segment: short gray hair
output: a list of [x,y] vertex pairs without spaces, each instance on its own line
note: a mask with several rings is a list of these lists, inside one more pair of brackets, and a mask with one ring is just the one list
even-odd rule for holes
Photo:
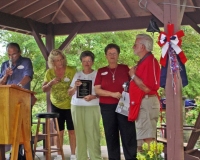
[[48,66],[50,69],[55,68],[54,61],[57,56],[61,55],[63,58],[63,62],[65,67],[67,64],[67,62],[66,57],[62,51],[58,49],[53,49],[50,53],[48,57]]
[[145,46],[146,50],[150,52],[151,51],[153,50],[153,39],[147,34],[138,34],[136,37],[136,39],[140,39],[140,42]]

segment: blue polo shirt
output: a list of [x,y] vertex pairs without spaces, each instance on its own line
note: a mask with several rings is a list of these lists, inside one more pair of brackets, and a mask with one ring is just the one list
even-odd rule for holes
[[[16,63],[16,66],[12,66],[13,74],[10,76],[8,76],[6,84],[17,84],[24,78],[22,77],[29,76],[32,80],[33,76],[34,72],[33,73],[33,68],[31,60],[28,58],[20,56]],[[7,61],[3,62],[1,67],[0,78],[2,78],[5,74],[6,69],[9,67],[9,63],[10,62]],[[24,87],[26,89],[30,90],[30,83],[31,82],[27,83]]]

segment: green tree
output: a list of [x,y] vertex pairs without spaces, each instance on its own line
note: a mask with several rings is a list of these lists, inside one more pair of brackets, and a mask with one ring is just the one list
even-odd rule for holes
[[199,79],[200,79],[200,57],[200,38],[199,34],[190,27],[188,26],[187,26],[182,27],[182,28],[185,34],[185,35],[183,38],[182,48],[184,52],[188,59],[188,60],[186,63],[186,67],[189,84],[183,90],[183,95],[185,95],[190,98],[198,98],[200,91]]

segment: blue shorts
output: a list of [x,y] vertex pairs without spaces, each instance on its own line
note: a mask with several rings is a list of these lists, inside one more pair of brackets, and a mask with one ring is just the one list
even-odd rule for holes
[[61,131],[65,129],[65,123],[66,121],[66,126],[67,130],[74,130],[74,127],[71,114],[71,109],[62,109],[58,108],[51,103],[51,111],[57,113],[59,113],[58,123],[59,127],[60,132]]

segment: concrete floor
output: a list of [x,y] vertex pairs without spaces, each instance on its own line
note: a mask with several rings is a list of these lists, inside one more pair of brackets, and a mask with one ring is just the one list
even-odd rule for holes
[[[70,146],[68,145],[63,145],[65,160],[70,160]],[[108,160],[107,147],[105,146],[101,146],[101,150],[102,160]],[[46,159],[42,152],[36,152],[36,155],[34,160],[46,160]],[[121,147],[121,160],[125,160],[122,149]],[[5,156],[6,158],[6,160],[10,159],[9,158],[10,153],[8,151]],[[57,155],[56,151],[55,153],[50,154],[52,155],[51,158],[52,156],[51,160],[55,159],[53,158]],[[38,149],[40,149],[43,147],[38,147]]]
[[[64,152],[65,160],[69,160],[70,158],[69,159],[70,155],[70,149],[69,145],[65,145],[63,146]],[[107,147],[105,146],[101,146],[101,151],[102,159],[104,160],[108,160]],[[36,152],[36,155],[34,160],[45,160],[45,157],[44,157],[42,152]],[[56,153],[52,153],[52,160],[53,160],[53,158],[58,154]],[[125,160],[125,159],[123,155],[123,153],[121,153],[121,160]]]

